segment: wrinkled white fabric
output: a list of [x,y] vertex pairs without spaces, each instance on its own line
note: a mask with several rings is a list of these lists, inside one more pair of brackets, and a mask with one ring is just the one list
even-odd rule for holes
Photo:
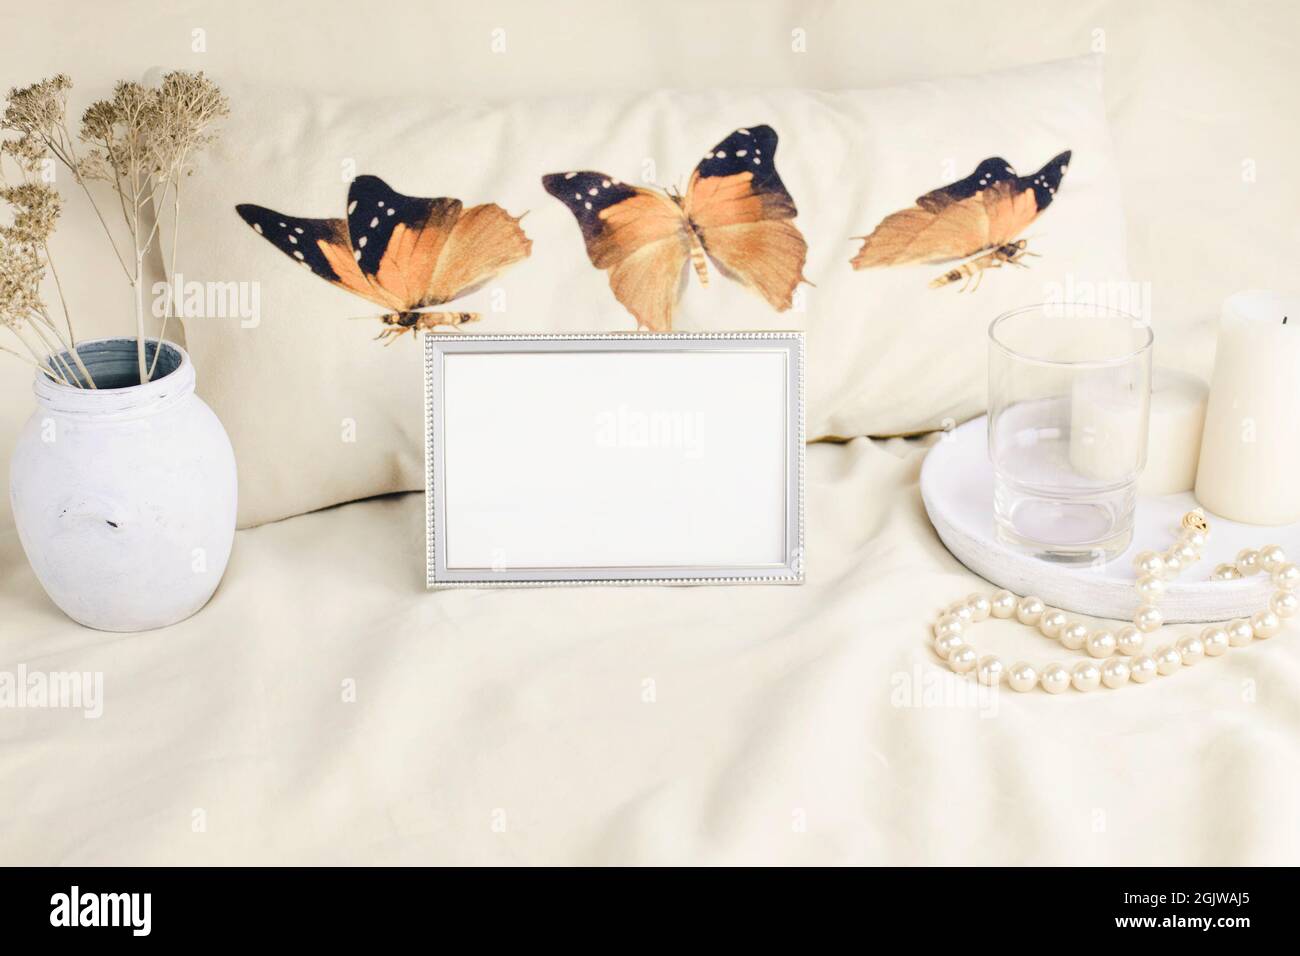
[[[809,447],[809,581],[804,587],[580,589],[426,592],[422,588],[423,496],[416,494],[357,503],[239,533],[229,574],[211,604],[192,620],[160,632],[116,636],[87,631],[65,620],[40,593],[11,532],[0,538],[0,670],[102,671],[103,715],[95,720],[64,710],[0,710],[0,860],[9,863],[441,862],[446,863],[1024,863],[1233,864],[1293,862],[1300,848],[1294,810],[1300,795],[1299,633],[1292,632],[1146,685],[1085,695],[1002,694],[993,705],[966,697],[929,648],[928,623],[941,605],[983,585],[946,553],[925,519],[916,483],[922,449],[910,441],[891,449],[862,440]],[[1059,644],[1001,621],[979,631],[980,647],[1041,663],[1064,656]]]

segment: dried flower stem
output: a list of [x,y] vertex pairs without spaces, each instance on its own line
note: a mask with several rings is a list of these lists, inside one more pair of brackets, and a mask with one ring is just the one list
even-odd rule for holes
[[54,128],[55,136],[41,135],[40,138],[50,152],[72,172],[75,180],[82,190],[102,227],[116,258],[128,279],[132,276],[124,258],[119,249],[113,233],[83,175],[78,172],[81,161],[78,157],[73,143],[75,139],[61,120],[59,126]]
[[42,355],[43,349],[37,349],[19,327],[14,329],[14,334],[30,355],[33,361],[45,368],[53,371],[52,377],[63,384],[68,385],[73,384],[64,375],[56,363],[51,362],[48,355]]
[[[39,362],[46,361],[54,377],[80,387],[97,387],[78,353],[69,305],[47,241],[59,210],[58,193],[31,175],[54,158],[69,170],[89,202],[131,287],[134,301],[136,353],[139,382],[148,382],[156,371],[162,348],[156,349],[151,363],[146,361],[144,263],[155,242],[163,241],[162,217],[155,210],[171,196],[171,269],[174,276],[180,224],[180,180],[191,172],[190,159],[212,141],[211,125],[229,112],[226,97],[201,73],[171,72],[154,88],[131,82],[118,82],[111,98],[93,103],[83,114],[78,135],[73,136],[66,123],[66,96],[72,82],[64,74],[10,92],[0,131],[19,134],[17,139],[0,139],[0,156],[10,155],[23,173],[24,186],[4,188],[4,196],[18,211],[14,227],[0,227],[0,318]],[[115,193],[132,254],[125,254],[89,182],[105,182]],[[38,285],[46,268],[54,281],[67,331],[67,340],[41,304]],[[159,337],[160,342],[175,308],[170,289]],[[49,352],[44,361],[28,335]],[[155,213],[151,220],[141,214],[146,205]],[[78,152],[78,139],[87,149]]]
[[43,321],[34,321],[29,323],[47,354],[47,361],[52,362],[67,382],[76,382],[78,377],[62,354],[70,350],[63,347],[57,335]]
[[[178,245],[179,229],[174,227],[172,231],[172,243],[168,276],[169,280],[167,288],[167,307],[164,313],[158,338],[160,343],[164,338],[168,322],[176,306],[173,284],[176,273],[176,262]],[[173,190],[173,224],[178,223],[180,215],[180,185],[178,180]],[[149,377],[152,378],[162,351],[161,347],[156,349],[149,371]]]
[[31,365],[51,379],[57,382],[67,383],[63,381],[61,376],[57,376],[46,364],[36,361],[31,358],[0,344],[0,352],[5,352]]
[[42,243],[45,253],[45,260],[56,287],[63,313],[68,335],[66,343],[67,351],[72,357],[83,380],[93,389],[98,388],[91,374],[83,362],[76,348],[76,340],[66,296],[47,243]]

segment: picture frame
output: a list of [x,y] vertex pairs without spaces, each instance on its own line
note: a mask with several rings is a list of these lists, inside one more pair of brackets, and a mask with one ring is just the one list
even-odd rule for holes
[[432,334],[425,337],[426,487],[426,581],[428,588],[587,585],[798,584],[804,582],[804,333],[795,331],[703,333]]

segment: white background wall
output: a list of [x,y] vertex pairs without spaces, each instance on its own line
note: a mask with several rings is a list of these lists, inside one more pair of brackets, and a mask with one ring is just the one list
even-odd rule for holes
[[[1179,349],[1179,327],[1213,319],[1226,293],[1255,285],[1300,291],[1300,4],[1282,0],[1252,2],[1052,0],[1006,6],[961,2],[775,2],[732,0],[441,2],[340,2],[336,0],[177,2],[47,0],[39,5],[0,0],[0,85],[8,89],[63,70],[73,76],[76,113],[120,78],[138,78],[150,67],[190,68],[277,84],[361,93],[414,92],[491,99],[603,90],[726,87],[850,88],[978,71],[1079,54],[1102,47],[1107,57],[1107,92],[1129,213],[1130,258],[1134,279],[1151,282],[1154,322],[1167,353]],[[84,207],[71,194],[55,245],[82,338],[129,330],[129,293]],[[0,475],[6,475],[15,431],[31,410],[29,369],[15,361],[0,365]],[[11,524],[6,494],[0,507],[0,530]],[[801,29],[806,52],[796,52],[791,33]],[[1203,349],[1184,364],[1209,366]],[[205,237],[190,232],[183,241],[201,244]]]

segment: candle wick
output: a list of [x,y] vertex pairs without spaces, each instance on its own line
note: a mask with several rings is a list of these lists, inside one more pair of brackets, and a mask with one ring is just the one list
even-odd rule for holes
[[1288,318],[1288,316],[1284,316],[1283,323],[1282,322],[1283,325],[1287,324]]

